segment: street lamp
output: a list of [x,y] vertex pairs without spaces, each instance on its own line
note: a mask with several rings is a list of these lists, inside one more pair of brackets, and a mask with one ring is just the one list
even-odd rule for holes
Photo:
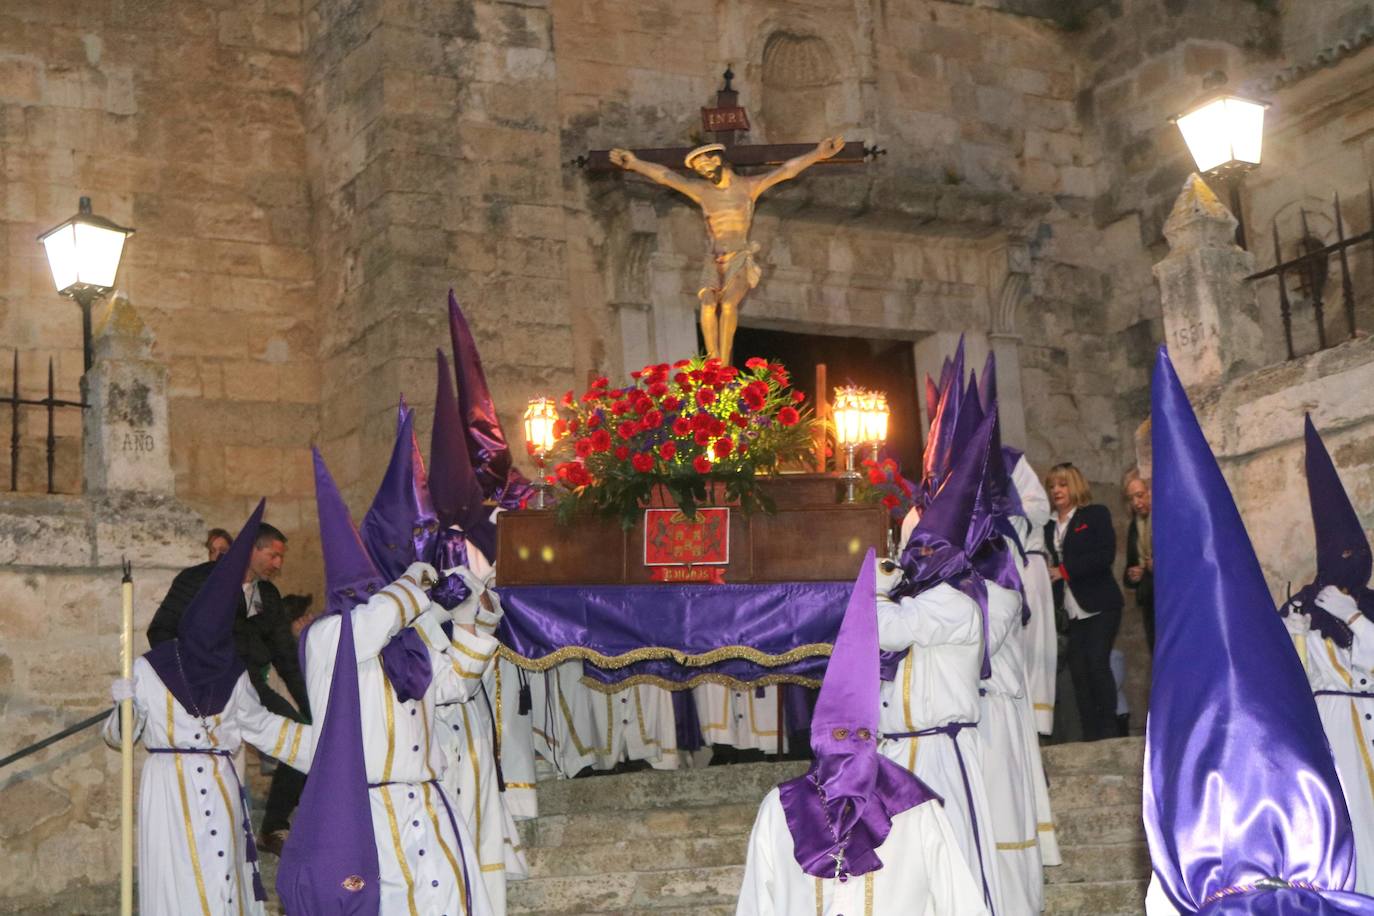
[[39,236],[38,240],[44,246],[55,285],[60,295],[74,299],[82,307],[84,369],[88,371],[92,365],[92,342],[91,313],[93,302],[113,290],[125,240],[135,231],[92,213],[90,198],[82,196],[79,201],[79,210],[77,214]]
[[523,416],[527,450],[535,458],[539,472],[536,480],[531,483],[535,494],[531,508],[541,510],[546,508],[546,495],[550,487],[545,478],[545,456],[555,445],[557,438],[554,433],[554,425],[558,419],[555,402],[551,398],[540,397],[530,400]]
[[1210,98],[1173,119],[1183,136],[1199,172],[1228,186],[1232,211],[1237,221],[1237,242],[1243,249],[1246,245],[1240,187],[1246,174],[1260,165],[1261,160],[1264,116],[1268,104],[1233,94],[1221,94]]

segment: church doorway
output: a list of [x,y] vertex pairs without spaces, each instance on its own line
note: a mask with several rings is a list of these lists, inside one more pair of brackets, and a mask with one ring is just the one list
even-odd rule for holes
[[923,446],[914,347],[910,340],[801,333],[752,327],[739,327],[734,342],[734,362],[741,364],[753,355],[782,362],[790,371],[793,385],[807,394],[809,403],[815,404],[815,371],[818,364],[827,366],[827,397],[832,398],[836,386],[854,384],[886,393],[891,412],[886,454],[898,461],[905,477],[914,481],[919,479]]

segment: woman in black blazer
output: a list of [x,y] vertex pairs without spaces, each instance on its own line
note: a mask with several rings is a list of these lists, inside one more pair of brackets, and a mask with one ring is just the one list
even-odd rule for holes
[[1124,600],[1112,569],[1116,551],[1116,540],[1110,512],[1104,505],[1090,503],[1091,494],[1084,476],[1070,463],[1055,465],[1048,473],[1045,481],[1053,515],[1045,527],[1045,541],[1050,551],[1050,573],[1057,605],[1064,608],[1070,618],[1067,653],[1084,739],[1093,741],[1116,734],[1116,708],[1117,688],[1110,666],[1110,653],[1119,628]]

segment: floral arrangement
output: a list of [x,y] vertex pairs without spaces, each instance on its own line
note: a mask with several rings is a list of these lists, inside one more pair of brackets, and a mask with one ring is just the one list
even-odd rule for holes
[[860,492],[860,499],[879,502],[887,509],[894,520],[902,520],[915,504],[916,498],[916,488],[902,475],[899,465],[894,459],[886,458],[879,461],[865,459],[862,463],[867,476],[866,485]]
[[696,506],[714,498],[717,482],[723,486],[725,500],[749,512],[774,508],[755,478],[802,459],[812,450],[812,421],[801,392],[792,389],[784,366],[757,357],[749,359],[742,370],[720,364],[718,359],[697,358],[653,365],[633,373],[630,385],[612,389],[606,377],[597,378],[580,398],[570,391],[562,397],[554,427],[554,475],[549,479],[564,491],[558,505],[560,520],[567,521],[580,510],[618,516],[627,528],[636,521],[659,486],[686,515],[694,517]]

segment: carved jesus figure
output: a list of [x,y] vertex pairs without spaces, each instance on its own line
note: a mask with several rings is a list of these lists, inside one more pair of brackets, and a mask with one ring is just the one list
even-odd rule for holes
[[789,160],[770,172],[756,176],[740,176],[732,170],[724,158],[725,147],[717,142],[696,148],[685,156],[685,165],[700,177],[687,177],[661,165],[644,161],[626,149],[611,149],[610,158],[615,165],[640,174],[677,191],[701,207],[706,223],[709,251],[698,296],[701,304],[700,324],[708,356],[718,357],[723,364],[729,365],[740,305],[751,289],[757,286],[762,274],[755,257],[759,245],[748,240],[756,200],[771,187],[795,177],[809,167],[840,152],[846,141],[837,135],[820,142],[813,150]]

